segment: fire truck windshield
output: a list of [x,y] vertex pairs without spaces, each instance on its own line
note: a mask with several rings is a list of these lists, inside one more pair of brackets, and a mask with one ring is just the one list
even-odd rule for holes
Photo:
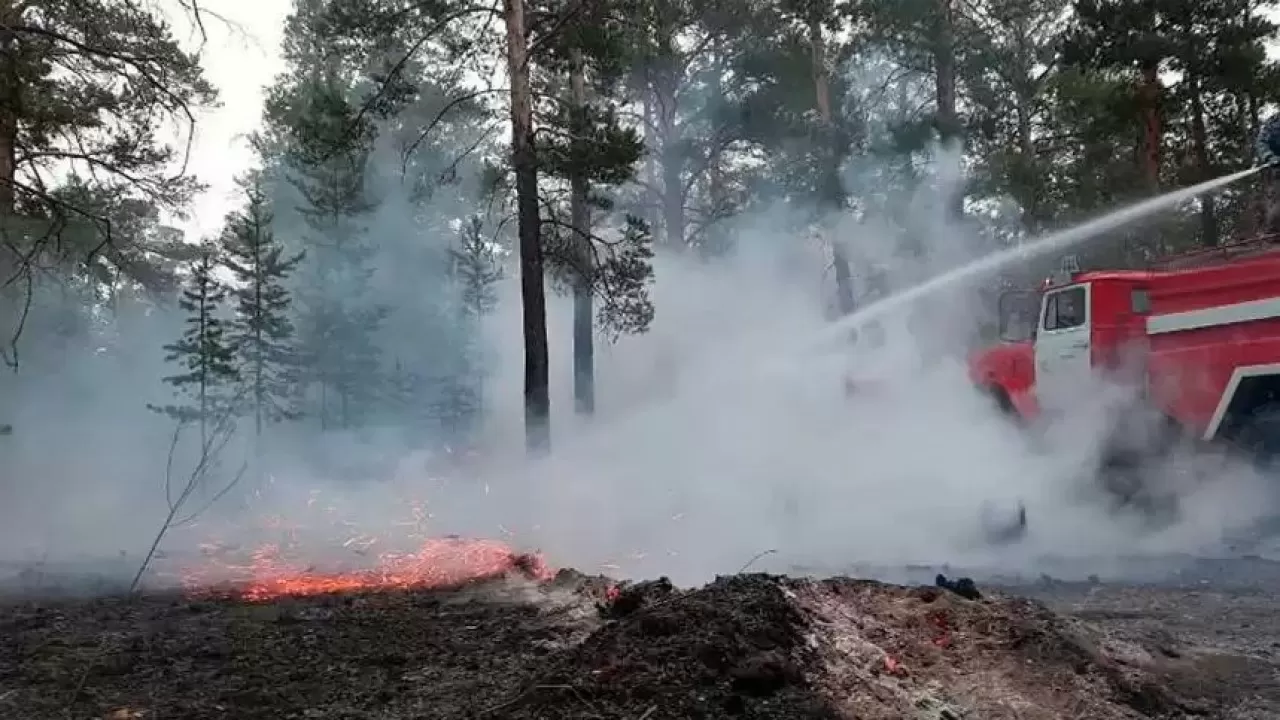
[[1039,319],[1039,293],[1023,291],[1007,291],[1000,296],[999,305],[999,338],[1006,342],[1024,342],[1030,340],[1035,336]]

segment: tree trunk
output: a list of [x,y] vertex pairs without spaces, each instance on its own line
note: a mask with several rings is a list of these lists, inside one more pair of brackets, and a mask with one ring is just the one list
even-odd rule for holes
[[[1204,106],[1198,77],[1191,75],[1188,79],[1191,92],[1193,149],[1198,172],[1198,179],[1202,182],[1210,179],[1212,173],[1207,144],[1208,140]],[[1216,246],[1219,242],[1216,214],[1216,204],[1212,193],[1205,193],[1200,198],[1201,239],[1205,246]]]
[[[589,182],[576,166],[570,180],[571,191],[570,200],[571,224],[576,235],[578,261],[577,276],[573,291],[573,360],[575,411],[586,416],[594,413],[595,405],[592,289],[594,260],[591,236],[591,222],[588,204]],[[581,50],[574,48],[571,53],[571,99],[574,118],[573,143],[586,142],[586,115],[587,103],[584,62]]]
[[525,356],[524,400],[527,447],[532,453],[548,452],[550,445],[549,368],[543,250],[541,243],[536,157],[533,144],[533,108],[523,0],[504,0],[507,37],[508,70],[511,86],[512,156],[516,179],[517,209]]
[[[934,20],[933,55],[935,70],[935,96],[937,108],[936,127],[944,147],[960,146],[955,150],[962,150],[963,142],[962,131],[957,108],[957,85],[954,29],[954,0],[938,0]],[[955,188],[949,204],[954,217],[958,218],[963,215],[964,192],[959,188]]]
[[674,88],[667,81],[656,84],[655,91],[658,107],[658,130],[660,147],[661,184],[662,191],[660,209],[663,227],[663,241],[669,248],[683,250],[685,246],[685,233],[683,193],[683,168],[684,160],[680,146],[674,110],[675,98]]
[[1139,96],[1142,133],[1139,146],[1139,168],[1146,183],[1148,193],[1152,195],[1158,194],[1160,187],[1160,165],[1162,138],[1161,115],[1160,111],[1161,87],[1158,72],[1158,61],[1149,61],[1144,63],[1140,69],[1140,79]]
[[[721,255],[728,250],[728,238],[720,220],[728,214],[728,202],[724,172],[724,154],[719,145],[708,148],[708,152],[712,153],[708,160],[707,181],[707,217],[701,249],[704,258]],[[720,98],[724,96],[723,77],[726,62],[721,40],[713,42],[711,56],[712,76],[710,80],[712,98]]]
[[[1246,112],[1247,134],[1242,144],[1244,153],[1243,162],[1246,167],[1252,166],[1256,163],[1254,143],[1260,132],[1260,109],[1257,95],[1251,91],[1247,96],[1247,108]],[[1254,189],[1252,206],[1250,235],[1257,233],[1265,226],[1265,198],[1262,190],[1264,186],[1256,181],[1252,186]]]
[[664,228],[663,239],[667,247],[685,250],[685,223],[683,182],[685,159],[681,141],[677,103],[680,78],[677,67],[677,51],[673,28],[664,26],[658,29],[658,50],[651,74],[659,145],[662,182],[662,200],[660,209]]
[[953,24],[953,0],[938,0],[934,32],[935,95],[937,107],[936,127],[942,140],[948,142],[959,140],[960,134],[956,97],[956,75]]
[[20,24],[21,8],[17,7],[15,0],[0,0],[0,217],[12,216],[16,210],[15,190],[18,116],[21,111],[21,89],[16,62],[18,51],[18,42],[14,32],[3,29]]
[[1044,220],[1041,216],[1041,192],[1042,182],[1037,166],[1037,159],[1032,126],[1031,108],[1033,100],[1029,93],[1022,92],[1017,102],[1017,129],[1020,159],[1018,176],[1014,181],[1023,188],[1022,201],[1024,214],[1023,221],[1024,228],[1031,233],[1037,232]]
[[1245,140],[1246,156],[1246,163],[1251,166],[1254,162],[1253,155],[1253,146],[1254,140],[1260,132],[1260,112],[1258,99],[1255,93],[1250,93],[1247,100],[1248,110],[1248,135]]
[[329,382],[328,378],[322,378],[320,382],[319,416],[320,422],[320,428],[323,433],[327,431],[330,427],[328,418],[329,406],[328,396],[329,392]]
[[662,195],[659,190],[659,183],[654,150],[659,147],[659,136],[657,132],[654,93],[651,73],[646,72],[643,88],[643,141],[645,149],[642,172],[645,185],[645,219],[651,228],[661,227],[661,213]]
[[825,212],[839,212],[843,205],[843,194],[839,174],[839,160],[835,146],[833,114],[831,103],[825,44],[822,27],[822,18],[817,11],[809,13],[809,36],[812,54],[812,72],[815,89],[815,97],[821,125],[821,141],[824,164],[822,168],[820,207],[824,215],[823,243],[831,247],[833,268],[836,282],[838,310],[842,316],[853,312],[855,306],[850,265],[843,242],[835,237],[826,223]]
[[8,235],[9,242],[0,247],[0,344],[0,356],[7,365],[16,370],[18,366],[17,342],[26,312],[17,290],[23,283],[17,283],[4,287],[19,275],[19,271],[29,272],[29,268],[20,254],[9,249],[19,233],[16,227],[16,195],[15,191],[18,121],[21,110],[21,87],[15,58],[18,54],[18,42],[13,32],[3,29],[20,23],[21,8],[16,7],[15,0],[0,0],[0,235]]
[[720,220],[728,215],[728,204],[722,154],[718,153],[709,160],[707,185],[708,216],[702,250],[704,258],[719,256],[727,252],[729,245],[727,234]]

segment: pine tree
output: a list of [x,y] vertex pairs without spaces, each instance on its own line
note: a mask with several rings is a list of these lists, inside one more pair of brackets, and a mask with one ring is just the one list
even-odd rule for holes
[[459,340],[455,367],[440,389],[438,403],[441,417],[456,434],[470,429],[483,409],[488,369],[488,359],[482,342],[480,324],[497,306],[496,286],[504,276],[495,248],[483,233],[483,220],[474,215],[462,228],[458,245],[452,252],[451,274],[457,298],[452,314]]
[[306,283],[298,292],[299,312],[299,350],[306,376],[320,392],[320,419],[322,427],[329,428],[334,422],[343,429],[355,427],[369,414],[380,393],[379,369],[381,353],[376,340],[378,330],[387,317],[388,308],[370,301],[373,252],[358,234],[347,235],[342,228],[349,219],[339,206],[312,206],[303,211],[313,232],[308,242],[309,271]]
[[283,157],[278,161],[303,200],[296,209],[307,229],[302,241],[308,258],[300,267],[297,292],[297,343],[304,386],[318,392],[320,427],[352,428],[369,416],[382,392],[379,369],[381,353],[375,338],[389,310],[371,300],[374,252],[363,221],[377,208],[366,188],[374,130],[347,98],[349,80],[340,67],[304,68],[306,74],[273,90],[267,109],[268,118],[283,134]]
[[[558,217],[554,211],[545,218],[548,258],[573,291],[573,357],[575,410],[589,416],[595,408],[594,337],[597,317],[612,331],[618,305],[608,295],[615,285],[624,284],[646,293],[652,270],[647,262],[619,264],[617,257],[630,253],[640,244],[647,253],[648,235],[627,234],[619,228],[621,218],[604,192],[633,181],[645,148],[637,130],[622,123],[616,108],[628,59],[636,53],[634,33],[616,9],[602,4],[589,4],[576,11],[562,30],[543,46],[537,57],[545,69],[539,83],[565,97],[540,119],[546,137],[539,143],[540,165],[545,168],[544,177],[561,180],[569,185],[568,218]],[[596,313],[595,295],[604,295],[604,306]],[[621,269],[634,274],[622,278],[613,274]],[[544,204],[555,209],[554,199],[546,197]],[[623,318],[624,325],[635,326],[634,318]],[[559,8],[559,0],[552,0],[551,7]]]
[[239,181],[246,200],[243,209],[229,214],[221,239],[224,252],[223,263],[235,277],[236,287],[232,292],[235,301],[234,316],[230,324],[229,341],[235,352],[243,385],[242,394],[247,411],[254,417],[255,436],[261,438],[264,424],[298,417],[292,405],[297,383],[297,358],[292,345],[294,327],[289,317],[291,297],[284,284],[305,254],[301,252],[287,256],[271,230],[273,215],[260,173],[252,172]]
[[[1255,0],[1107,0],[1076,0],[1076,28],[1066,37],[1065,56],[1072,64],[1095,75],[1122,73],[1137,75],[1126,104],[1139,138],[1137,159],[1152,193],[1162,186],[1190,185],[1252,163],[1247,151],[1251,124],[1246,105],[1272,93],[1273,65],[1267,62],[1266,44],[1278,29]],[[1207,194],[1198,199],[1199,211],[1194,232],[1202,244],[1217,245],[1222,238],[1221,202],[1231,200],[1231,191],[1220,196]],[[1230,108],[1226,131],[1214,134],[1215,109]]]
[[321,424],[328,428],[335,408],[338,427],[355,427],[369,413],[380,392],[379,383],[380,351],[376,342],[376,335],[387,314],[387,308],[371,301],[374,251],[369,247],[355,221],[369,206],[363,196],[363,174],[351,173],[349,168],[331,166],[307,169],[299,178],[309,205],[299,209],[311,231],[306,242],[311,260],[309,281],[299,294],[303,321],[301,337],[304,360],[321,394]]
[[228,341],[225,322],[220,315],[227,297],[227,290],[214,276],[218,263],[214,248],[206,248],[191,264],[189,277],[179,300],[179,308],[186,313],[185,330],[177,341],[164,347],[167,362],[176,363],[184,372],[163,378],[178,394],[187,398],[188,402],[182,405],[151,406],[153,410],[166,414],[182,422],[198,422],[201,430],[201,447],[207,446],[210,425],[220,425],[235,408],[234,385],[240,377],[235,364],[235,351]]
[[473,216],[463,227],[457,249],[452,249],[453,265],[453,274],[459,286],[460,299],[464,314],[477,318],[484,317],[493,311],[497,304],[496,285],[503,277],[502,267],[499,263],[495,249],[485,237],[483,231],[483,220],[478,216]]

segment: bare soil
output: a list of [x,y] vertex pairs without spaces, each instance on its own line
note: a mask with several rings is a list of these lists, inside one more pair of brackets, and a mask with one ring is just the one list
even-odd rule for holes
[[250,603],[231,599],[196,601],[175,596],[12,602],[0,610],[0,715],[26,720],[104,718],[113,720],[296,719],[378,720],[472,718],[627,718],[927,719],[1274,718],[1280,701],[1275,653],[1280,627],[1266,595],[1077,585],[1033,589],[1047,603],[993,593],[973,601],[934,587],[908,588],[858,580],[798,580],[760,574],[725,577],[700,589],[680,590],[663,581],[616,588],[609,580],[564,572],[548,585],[501,581],[454,591],[351,594]]
[[1137,645],[1159,657],[1171,659],[1175,685],[1190,693],[1219,698],[1223,701],[1211,716],[1236,720],[1272,720],[1280,717],[1280,604],[1277,599],[1280,589],[1272,583],[1226,586],[1202,580],[1179,586],[1126,585],[1091,583],[1069,584],[1056,583],[1021,589],[1027,594],[1045,601],[1049,607],[1094,626],[1113,642]]

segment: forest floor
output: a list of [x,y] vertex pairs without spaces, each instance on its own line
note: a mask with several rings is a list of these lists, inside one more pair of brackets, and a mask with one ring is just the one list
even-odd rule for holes
[[599,718],[641,720],[670,718],[1053,719],[1280,717],[1280,616],[1268,588],[1041,582],[1032,586],[987,591],[976,601],[939,587],[911,588],[850,579],[808,580],[761,574],[726,576],[702,588],[682,590],[660,581],[628,585],[564,570],[549,583],[507,578],[447,591],[385,591],[254,601],[157,594],[134,598],[14,600],[0,608],[0,714],[25,720],[163,720],[327,718],[337,720]]

